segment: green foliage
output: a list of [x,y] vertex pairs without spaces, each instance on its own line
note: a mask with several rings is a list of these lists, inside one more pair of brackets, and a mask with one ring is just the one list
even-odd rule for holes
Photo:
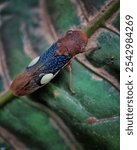
[[3,127],[4,126],[20,139],[24,142],[26,143],[27,147],[29,147],[31,149],[43,149],[62,150],[69,150],[68,146],[66,145],[65,144],[63,140],[60,136],[58,132],[54,127],[54,123],[47,114],[36,108],[35,108],[27,103],[26,103],[21,100],[17,99],[9,104],[0,114],[0,123]]
[[73,25],[79,25],[79,19],[76,15],[76,9],[75,5],[74,5],[68,0],[54,0],[54,4],[51,0],[47,0],[47,7],[50,13],[52,20],[53,18],[53,22],[55,26],[55,27],[59,33],[65,32],[67,30]]
[[103,68],[111,74],[115,76],[116,76],[117,79],[119,79],[120,69],[120,40],[119,36],[111,32],[102,32],[97,39],[98,43],[100,48],[87,54],[87,58],[97,67],[101,67]]
[[82,0],[85,6],[87,11],[90,13],[92,13],[96,10],[100,10],[102,7],[107,1],[108,0],[95,0],[97,1],[93,0]]
[[6,23],[5,24],[2,28],[1,34],[3,42],[9,44],[5,44],[5,48],[6,60],[8,66],[9,72],[9,74],[12,80],[29,62],[31,60],[25,54],[23,50],[23,47],[22,36],[19,30],[20,26],[20,22],[19,19],[16,18],[16,19],[10,21]]
[[[21,142],[27,149],[34,150],[82,150],[119,150],[119,138],[120,133],[119,120],[120,111],[119,92],[116,88],[100,75],[97,75],[97,72],[90,70],[75,60],[72,61],[72,86],[75,92],[74,96],[68,88],[69,74],[64,68],[51,82],[44,87],[29,96],[23,97],[15,97],[10,92],[1,97],[0,98],[0,111],[0,126],[9,131],[12,135],[16,137],[17,142]],[[40,53],[47,50],[50,44],[47,36],[51,33],[49,30],[46,36],[44,30],[41,26],[41,21],[42,17],[39,13],[41,9],[38,0],[32,0],[24,1],[14,0],[8,1],[1,1],[0,4],[4,2],[8,2],[6,7],[1,10],[2,24],[0,32],[1,40],[6,58],[5,63],[11,80],[25,67],[26,67],[31,59],[24,50],[24,46],[28,46],[23,41],[23,33],[21,30],[22,24],[26,24],[24,29],[29,40],[26,41],[31,45],[30,49],[34,52]],[[91,65],[98,69],[99,68],[106,72],[113,77],[119,79],[119,67],[120,63],[119,59],[120,55],[119,48],[119,36],[115,33],[103,28],[96,40],[100,48],[84,54]],[[65,32],[70,28],[81,24],[77,9],[77,5],[83,10],[80,5],[69,0],[54,0],[56,1],[47,0],[44,6],[47,14],[51,21],[57,35],[63,34]],[[107,0],[99,0],[97,1],[87,0],[83,2],[86,12],[90,17],[91,12],[99,11],[105,4]],[[112,10],[116,10],[117,3],[113,9],[100,17],[94,20],[100,19],[96,23],[92,30],[88,29],[90,35],[103,25],[106,20],[112,16],[114,12]],[[9,146],[9,144],[3,140],[1,133],[0,134],[0,149],[3,144],[7,148],[15,149],[13,145]],[[4,77],[0,74],[0,91],[4,93]],[[111,24],[119,30],[119,14]],[[50,24],[48,24],[45,19],[45,26]],[[8,105],[3,104],[9,101]]]
[[112,24],[113,24],[114,28],[115,26],[120,32],[120,12],[115,19]]
[[[114,116],[119,116],[119,92],[104,80],[97,77],[78,63],[73,62],[73,68],[73,87],[76,93],[75,95],[71,95],[70,91],[66,88],[64,89],[65,85],[67,84],[66,81],[68,79],[67,72],[62,74],[62,80],[57,83],[51,84],[40,90],[42,92],[38,93],[37,92],[33,94],[33,99],[38,100],[34,97],[41,97],[42,101],[45,101],[51,109],[53,109],[58,115],[62,117],[69,126],[75,135],[80,141],[84,145],[85,149],[89,149],[91,147],[94,149],[99,149],[103,146],[106,150],[107,148],[106,142],[110,143],[108,149],[112,149],[113,145],[118,149],[119,145],[119,131],[119,118],[113,119]],[[87,123],[88,117],[95,117],[100,120],[100,124],[91,125]],[[96,143],[96,145],[89,143],[89,139],[94,143]],[[115,123],[115,131],[112,129]],[[85,136],[86,133],[86,140],[83,139]],[[105,119],[107,121],[102,121]],[[97,129],[100,128],[100,130]],[[82,83],[81,81],[82,78]]]
[[2,81],[2,77],[0,75],[0,92],[4,90]]

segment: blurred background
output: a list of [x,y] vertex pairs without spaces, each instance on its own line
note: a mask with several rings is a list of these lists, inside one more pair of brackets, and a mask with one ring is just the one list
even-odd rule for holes
[[[0,0],[0,150],[119,150],[120,129],[119,120],[119,97],[120,53],[119,38],[120,22],[119,7],[113,4],[120,1],[114,0],[52,0],[29,0],[25,1],[19,0]],[[52,43],[53,43],[70,29],[87,29],[95,23],[97,19],[103,22],[101,26],[90,36],[87,48],[87,52],[76,56],[76,57],[72,62],[72,86],[76,93],[74,96],[68,88],[69,75],[67,70],[62,70],[51,82],[41,89],[28,96],[20,97],[15,97],[7,94],[11,82],[29,63],[32,59],[48,49]],[[107,14],[110,7],[115,8]],[[103,14],[111,16],[107,19],[103,15]],[[4,100],[2,94],[6,95]],[[102,15],[102,20],[100,19]]]

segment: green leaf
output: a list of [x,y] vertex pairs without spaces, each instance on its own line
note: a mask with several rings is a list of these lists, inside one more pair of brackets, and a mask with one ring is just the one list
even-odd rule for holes
[[0,75],[0,92],[4,90],[3,84],[2,81],[2,77]]
[[54,4],[51,0],[47,0],[47,7],[52,19],[55,26],[55,27],[59,33],[65,32],[67,30],[73,25],[79,25],[79,19],[76,15],[76,11],[74,10],[76,10],[75,5],[72,4],[71,1],[67,0],[54,0]]
[[[13,19],[15,20],[11,20],[4,24],[4,26],[2,28],[1,35],[3,43],[5,47],[6,60],[9,71],[9,74],[12,80],[13,79],[30,61],[30,60],[28,56],[26,56],[23,50],[23,44],[21,36],[22,36],[19,29],[20,27],[20,20],[18,19]],[[9,44],[6,44],[7,43]]]
[[[0,97],[0,126],[1,130],[0,137],[0,148],[4,145],[7,149],[54,150],[101,150],[118,150],[120,146],[119,144],[120,138],[120,124],[119,119],[120,111],[119,90],[118,90],[120,67],[119,56],[120,58],[119,49],[119,1],[115,1],[111,3],[107,0],[100,0],[96,1],[88,0],[84,1],[62,0],[57,0],[53,1],[49,0],[33,0],[23,1],[13,0],[0,1],[0,16],[1,20],[0,31],[0,41],[2,44],[3,52],[0,48],[0,53],[5,53],[5,59],[0,54],[0,93],[7,92]],[[69,73],[64,69],[48,84],[39,90],[28,96],[16,98],[10,91],[6,91],[9,87],[11,81],[15,78],[17,74],[27,66],[32,58],[43,52],[64,33],[71,28],[81,29],[84,30],[91,39],[88,44],[90,48],[88,52],[79,55],[81,59],[75,60],[72,61],[72,86],[76,94],[72,94],[68,87],[69,77]],[[3,137],[2,132],[5,132],[7,136]],[[110,28],[104,26],[108,24],[108,18]],[[91,47],[98,44],[99,48],[94,47]],[[10,81],[6,80],[10,77]],[[12,140],[9,139],[9,134]]]
[[[67,72],[60,75],[62,78],[61,82],[58,81],[51,85],[45,87],[45,89],[41,89],[39,93],[35,92],[33,97],[37,102],[37,97],[41,97],[42,101],[45,101],[48,106],[52,109],[68,124],[75,135],[85,147],[85,149],[93,148],[94,149],[99,149],[103,146],[105,150],[107,147],[105,143],[108,141],[110,150],[114,144],[117,149],[119,146],[119,132],[119,92],[104,80],[96,76],[95,74],[91,73],[78,63],[73,62],[73,76],[73,87],[76,93],[73,97],[70,92],[65,85],[68,83],[66,81],[68,78]],[[95,117],[98,121],[93,125],[87,122],[90,117]],[[113,129],[114,123],[116,126],[115,135],[113,135],[114,130]],[[107,127],[109,130],[106,135],[106,130],[103,129]],[[92,140],[93,143],[90,143],[87,138]],[[83,139],[86,133],[86,140]],[[100,127],[100,132],[96,129]],[[61,84],[66,83],[63,85]],[[81,81],[82,78],[82,83]]]
[[5,109],[0,112],[0,124],[5,127],[16,136],[24,143],[25,143],[28,148],[33,149],[45,149],[60,150],[60,149],[64,150],[68,150],[71,148],[69,148],[61,137],[58,131],[55,127],[56,123],[55,125],[51,118],[45,113],[40,110],[37,109],[27,103],[23,102],[23,100],[16,99],[16,100],[11,103]]
[[120,32],[120,12],[116,17],[114,21],[112,22],[113,26],[119,30]]
[[119,80],[120,68],[120,41],[119,36],[111,32],[102,32],[97,39],[98,44],[100,47],[100,48],[87,54],[87,57],[89,61],[97,67],[103,68],[103,69],[107,71],[114,76]]

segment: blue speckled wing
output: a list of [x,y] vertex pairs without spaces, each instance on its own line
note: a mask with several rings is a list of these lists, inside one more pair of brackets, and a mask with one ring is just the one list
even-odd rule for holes
[[45,74],[49,73],[56,74],[65,64],[69,62],[71,58],[70,56],[62,55],[61,56],[57,55],[56,54],[58,46],[57,42],[53,44],[46,52],[41,55],[38,61],[34,66],[26,68],[31,71],[36,70],[40,72],[41,73],[45,73]]

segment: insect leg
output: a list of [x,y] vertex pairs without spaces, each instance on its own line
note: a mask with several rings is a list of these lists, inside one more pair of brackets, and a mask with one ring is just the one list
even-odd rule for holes
[[68,86],[69,84],[69,89],[73,95],[74,93],[75,95],[75,92],[72,87],[72,62],[71,61],[67,64],[66,68],[68,69],[69,73],[69,81]]

